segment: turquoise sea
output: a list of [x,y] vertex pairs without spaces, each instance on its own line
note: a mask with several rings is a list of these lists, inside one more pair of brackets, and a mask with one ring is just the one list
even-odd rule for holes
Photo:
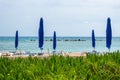
[[[87,52],[85,51],[89,52],[93,50],[92,46],[91,37],[57,37],[57,46],[56,50],[58,51],[73,52]],[[40,49],[38,47],[38,38],[36,37],[19,37],[19,43],[18,50],[22,51],[35,53],[40,52]],[[15,51],[14,44],[15,38],[13,37],[0,37],[0,52],[3,51]],[[100,52],[105,52],[109,50],[106,47],[106,40],[105,42],[106,38],[104,37],[96,37],[96,47],[95,49]],[[49,50],[49,51],[53,51],[53,46],[52,37],[45,37],[44,42],[43,51],[46,52]],[[112,40],[111,51],[113,51],[120,50],[120,37],[113,37]]]

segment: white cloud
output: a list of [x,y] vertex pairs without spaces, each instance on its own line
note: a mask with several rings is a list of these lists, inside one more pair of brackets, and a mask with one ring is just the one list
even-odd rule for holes
[[[96,35],[100,36],[104,36],[104,30],[106,26],[106,18],[110,16],[113,22],[112,24],[116,24],[118,25],[116,26],[120,26],[119,20],[120,14],[120,1],[118,0],[8,0],[0,0],[0,21],[2,22],[0,25],[0,26],[4,26],[0,31],[2,33],[1,35],[11,34],[8,32],[4,33],[5,28],[9,26],[10,28],[11,26],[11,31],[13,31],[18,28],[18,29],[24,29],[25,33],[21,35],[36,35],[35,31],[37,31],[40,16],[44,17],[45,23],[45,28],[47,29],[45,35],[52,35],[51,31],[57,30],[59,33],[59,35],[65,35],[67,36],[76,34],[79,36],[89,36],[90,33],[93,28],[96,30]],[[114,30],[116,31],[118,29],[114,29],[119,27],[115,27],[116,25],[113,25],[113,29]],[[114,32],[114,35],[120,34],[120,33],[116,32]],[[87,30],[86,34],[84,34],[86,28]],[[30,30],[25,32],[26,29],[27,30],[28,29]],[[21,28],[20,26],[21,26],[23,27]],[[17,26],[18,26],[20,27],[16,27]]]

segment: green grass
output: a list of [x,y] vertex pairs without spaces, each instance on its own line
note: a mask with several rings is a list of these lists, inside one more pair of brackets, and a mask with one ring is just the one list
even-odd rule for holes
[[116,52],[111,53],[107,53],[103,56],[104,55],[91,54],[87,54],[87,57],[75,57],[77,58],[70,57],[66,57],[53,55],[51,58],[46,58],[42,59],[35,57],[37,58],[28,57],[30,58],[19,58],[11,59],[3,57],[0,58],[0,80],[119,80],[120,78],[120,52],[118,51]]

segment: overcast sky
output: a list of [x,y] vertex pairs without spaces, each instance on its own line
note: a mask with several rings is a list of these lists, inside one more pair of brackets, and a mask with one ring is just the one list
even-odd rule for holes
[[44,20],[44,24],[45,36],[52,36],[54,29],[57,33],[57,36],[91,36],[92,29],[96,30],[95,31],[95,35],[98,36],[105,36],[107,18],[110,17],[112,26],[113,36],[120,36],[120,0],[0,0],[0,36],[13,36],[15,35],[15,31],[18,30],[20,36],[37,36],[38,34],[39,21],[42,16]]

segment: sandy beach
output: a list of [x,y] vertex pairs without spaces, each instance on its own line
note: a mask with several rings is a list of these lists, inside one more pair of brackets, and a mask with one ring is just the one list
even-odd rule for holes
[[[0,53],[0,56],[3,57],[13,58],[17,58],[19,57],[26,58],[30,56],[28,55],[26,55],[22,53],[20,54],[21,53],[17,54],[12,53],[6,52],[8,53]],[[83,56],[81,57],[86,57],[86,52],[73,52],[69,53],[63,52],[65,53],[59,54],[65,57],[69,56],[72,57],[78,57]],[[41,55],[35,55],[31,57],[33,57],[46,58],[50,57],[54,54],[45,53]],[[56,54],[56,55],[60,56],[57,54]]]

